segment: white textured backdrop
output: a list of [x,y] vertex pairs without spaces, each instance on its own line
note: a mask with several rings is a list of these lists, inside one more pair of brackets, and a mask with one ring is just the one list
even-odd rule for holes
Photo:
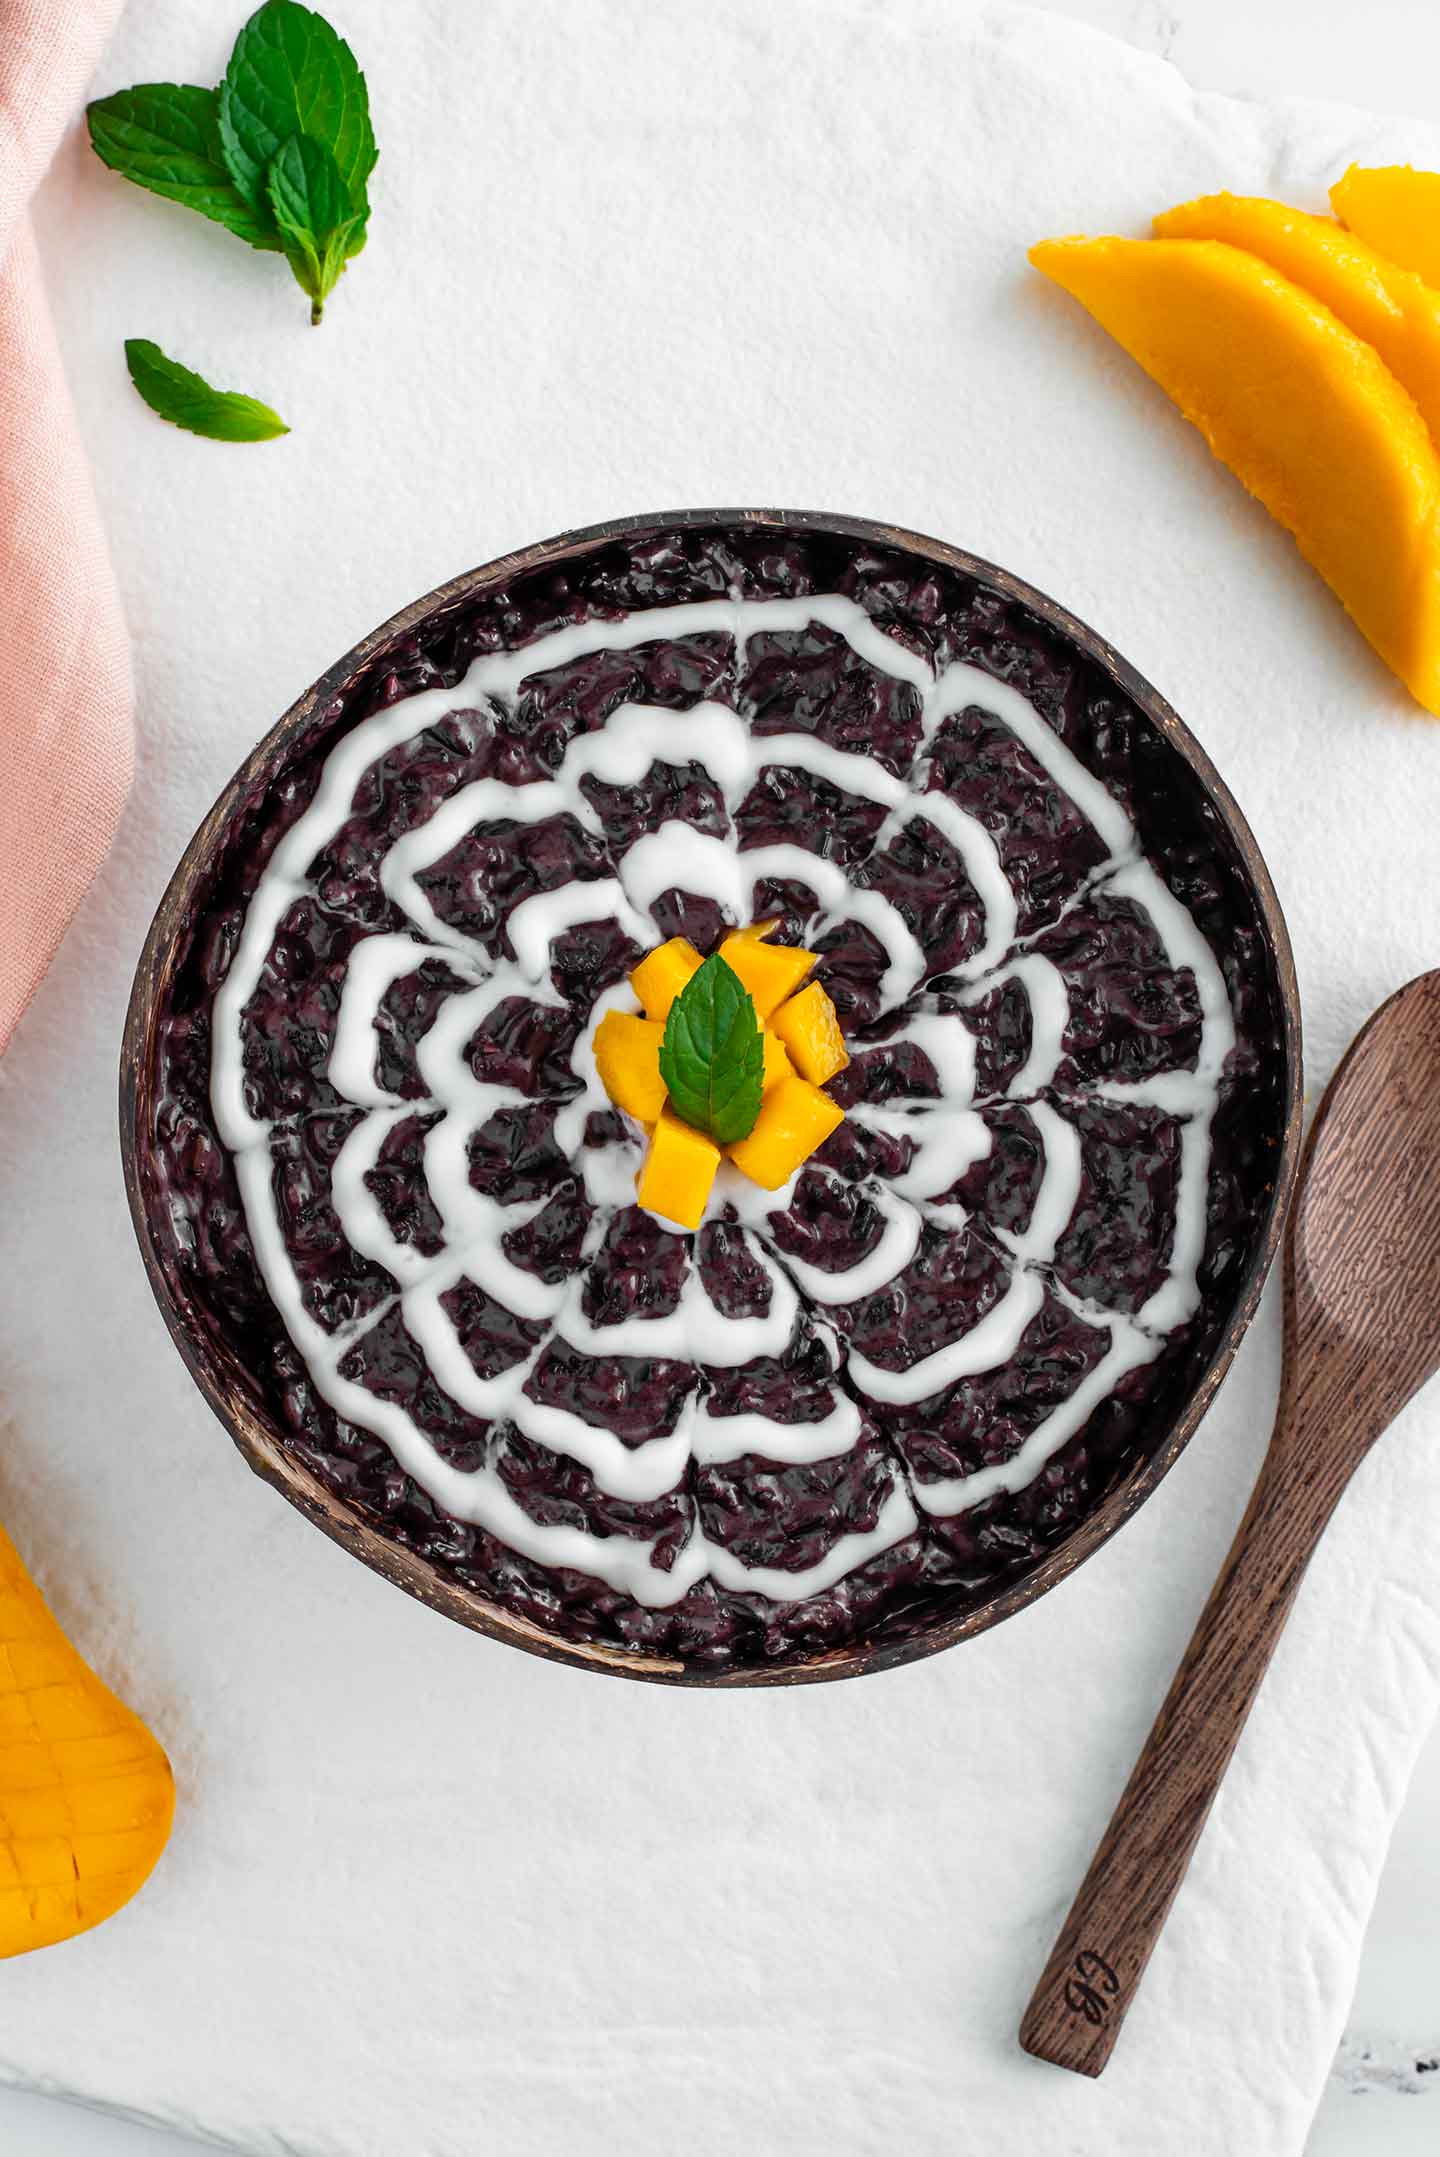
[[[685,1698],[544,1667],[460,1633],[361,1571],[244,1473],[169,1351],[130,1244],[113,1144],[113,1061],[130,965],[173,858],[225,774],[300,686],[403,598],[524,539],[631,508],[749,499],[848,509],[936,530],[1031,577],[1108,633],[1177,702],[1234,786],[1272,863],[1295,933],[1317,1079],[1374,1002],[1438,954],[1440,746],[1278,535],[1120,355],[1022,265],[1024,243],[1044,231],[1138,228],[1159,204],[1219,184],[1315,201],[1348,158],[1440,160],[1440,128],[1192,96],[1168,68],[1050,19],[915,0],[634,4],[346,0],[342,21],[371,77],[381,149],[372,238],[316,333],[278,263],[104,176],[75,141],[46,190],[42,240],[138,650],[144,767],[121,846],[0,1073],[0,1357],[9,1419],[0,1501],[73,1634],[152,1720],[177,1760],[183,1805],[171,1855],[134,1909],[85,1941],[0,1969],[0,2073],[302,2157],[650,2152],[1016,2151],[1296,2153],[1337,2038],[1386,1833],[1436,1693],[1440,1624],[1426,1532],[1440,1494],[1433,1405],[1421,1404],[1368,1468],[1324,1550],[1113,2067],[1094,2089],[1023,2059],[1012,2045],[1018,2011],[1240,1511],[1274,1397],[1273,1308],[1181,1466],[1132,1526],[1064,1590],[978,1644],[909,1672],[791,1695]],[[296,431],[280,445],[232,450],[167,432],[134,402],[119,356],[124,335],[150,335],[218,379],[276,402]],[[99,86],[220,71],[229,11],[150,0],[124,25]]]

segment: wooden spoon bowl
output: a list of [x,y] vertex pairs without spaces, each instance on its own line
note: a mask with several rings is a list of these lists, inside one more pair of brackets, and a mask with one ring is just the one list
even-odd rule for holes
[[[1369,1416],[1347,1414],[1323,1434],[1325,1451],[1341,1454],[1347,1442],[1362,1453],[1440,1366],[1440,974],[1439,970],[1418,978],[1381,1007],[1353,1045],[1331,1084],[1307,1149],[1286,1257],[1287,1364],[1313,1386],[1324,1368],[1334,1384],[1363,1383]],[[1283,1416],[1275,1434],[1290,1445],[1302,1432]],[[1312,1450],[1319,1434],[1307,1424]]]

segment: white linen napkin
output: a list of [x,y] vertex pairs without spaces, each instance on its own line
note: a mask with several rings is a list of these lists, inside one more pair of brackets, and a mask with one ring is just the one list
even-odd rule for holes
[[[549,1667],[449,1626],[354,1564],[247,1473],[187,1380],[150,1303],[124,1209],[114,1133],[115,1050],[135,953],[181,845],[231,768],[297,692],[362,632],[441,578],[534,537],[631,509],[765,501],[862,513],[936,532],[1018,570],[1096,624],[1176,702],[1237,792],[1273,868],[1297,943],[1316,1087],[1374,1004],[1440,956],[1440,728],[1408,703],[1295,552],[1131,363],[1023,260],[1029,240],[1076,229],[1142,231],[1151,211],[1205,189],[1273,192],[1314,207],[1347,160],[1440,162],[1440,131],[1309,104],[1258,105],[1193,94],[1169,66],[1046,15],[925,0],[332,1],[371,81],[380,151],[371,238],[313,332],[281,263],[103,173],[76,134],[38,202],[39,239],[136,646],[143,761],[122,840],[0,1068],[0,1355],[7,1417],[0,1504],[81,1647],[152,1721],[176,1762],[182,1798],[173,1849],[133,1909],[79,1942],[0,1968],[0,2076],[128,2108],[257,2152],[319,2157],[609,2157],[1066,2152],[1072,2157],[1297,2157],[1338,2037],[1384,1846],[1440,1679],[1440,1398],[1421,1399],[1367,1465],[1326,1540],[1113,2064],[1093,2087],[1020,2055],[1017,2018],[1241,1513],[1272,1415],[1279,1334],[1273,1296],[1185,1459],[1135,1521],[1070,1583],[978,1642],[898,1674],[793,1692],[684,1696]],[[294,433],[265,447],[216,446],[163,428],[133,397],[120,356],[132,334],[278,406]],[[219,75],[231,11],[150,0],[128,11],[96,87]]]

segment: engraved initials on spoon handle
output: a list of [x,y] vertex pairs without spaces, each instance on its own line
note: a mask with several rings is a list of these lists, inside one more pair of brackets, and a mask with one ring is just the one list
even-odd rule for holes
[[[1319,1357],[1296,1387],[1288,1379],[1305,1361],[1289,1355],[1276,1431],[1244,1518],[1155,1724],[1067,1917],[1022,2021],[1019,2041],[1028,2052],[1084,2075],[1098,2076],[1106,2064],[1184,1875],[1311,1556],[1367,1442],[1376,1434],[1363,1409],[1334,1381],[1340,1374]],[[1338,1442],[1348,1417],[1350,1442]]]

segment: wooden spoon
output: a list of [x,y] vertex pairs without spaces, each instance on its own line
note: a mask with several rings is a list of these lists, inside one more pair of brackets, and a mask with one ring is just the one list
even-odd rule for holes
[[1411,982],[1376,1013],[1354,1042],[1325,1096],[1310,1135],[1285,1253],[1283,1365],[1275,1429],[1248,1509],[1173,1683],[1021,2022],[1020,2042],[1028,2052],[1093,2078],[1104,2069],[1182,1879],[1314,1549],[1354,1471],[1381,1433],[1440,1365],[1440,971]]

